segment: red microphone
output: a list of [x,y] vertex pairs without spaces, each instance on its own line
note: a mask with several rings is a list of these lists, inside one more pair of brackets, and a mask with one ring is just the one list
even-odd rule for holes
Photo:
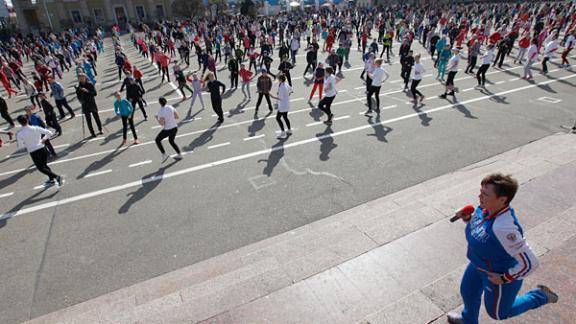
[[[463,215],[470,215],[474,213],[475,211],[475,207],[471,205],[468,205],[464,207],[458,212]],[[454,222],[461,218],[459,214],[457,214],[451,218],[450,221],[450,222]]]

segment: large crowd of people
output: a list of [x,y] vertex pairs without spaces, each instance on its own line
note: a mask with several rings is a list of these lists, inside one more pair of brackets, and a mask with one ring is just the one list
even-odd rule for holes
[[[421,62],[423,56],[433,59],[434,76],[446,88],[439,98],[456,97],[458,90],[454,79],[459,72],[475,75],[480,88],[485,86],[489,68],[502,69],[505,57],[513,57],[515,64],[523,65],[522,78],[530,81],[536,63],[540,62],[542,75],[548,73],[548,64],[559,55],[561,67],[570,68],[569,55],[576,42],[576,10],[573,2],[463,2],[439,1],[425,6],[409,4],[382,6],[377,10],[357,8],[306,13],[298,11],[262,17],[220,15],[212,18],[204,17],[129,24],[125,28],[129,36],[121,35],[120,26],[114,25],[107,31],[113,45],[105,51],[114,51],[114,61],[102,64],[115,64],[120,85],[112,100],[116,114],[121,117],[123,132],[122,146],[127,143],[127,129],[131,129],[136,145],[138,142],[134,121],[137,105],[146,121],[150,109],[144,97],[147,90],[143,82],[143,67],[134,64],[138,57],[126,54],[129,46],[133,46],[141,56],[157,69],[159,83],[174,81],[183,101],[189,100],[190,111],[199,100],[202,109],[207,105],[202,93],[210,93],[210,103],[219,123],[224,122],[225,93],[240,86],[245,100],[257,95],[256,117],[263,100],[271,113],[275,109],[270,98],[278,100],[276,119],[281,130],[278,138],[284,140],[292,133],[290,118],[290,95],[297,86],[292,81],[292,72],[301,52],[306,64],[303,74],[310,82],[310,102],[318,95],[317,108],[326,115],[325,124],[333,123],[332,103],[338,92],[338,83],[351,56],[361,58],[365,65],[357,83],[364,84],[369,116],[380,111],[380,89],[390,76],[386,66],[399,65],[405,91],[410,94],[416,106],[427,98],[418,88],[426,70]],[[67,116],[75,118],[74,110],[66,99],[67,91],[61,82],[64,75],[73,74],[78,80],[75,91],[90,136],[95,137],[103,134],[97,101],[98,77],[96,65],[104,49],[104,31],[100,28],[93,30],[85,28],[37,35],[15,35],[0,45],[0,80],[9,99],[16,94],[24,94],[30,99],[27,107],[10,107],[3,95],[0,99],[0,111],[9,128],[2,131],[12,139],[15,125],[13,111],[24,108],[28,126],[53,129],[57,137],[66,131],[58,121]],[[155,140],[165,162],[167,156],[161,142],[167,136],[181,159],[180,152],[175,142],[178,114],[165,98],[157,98],[159,105],[154,113],[163,129]],[[47,148],[49,155],[57,156],[50,144],[50,137],[43,133],[41,141]],[[33,72],[26,76],[23,66],[33,64]],[[218,64],[224,64],[225,72],[217,70]],[[416,42],[425,50],[414,51]]]

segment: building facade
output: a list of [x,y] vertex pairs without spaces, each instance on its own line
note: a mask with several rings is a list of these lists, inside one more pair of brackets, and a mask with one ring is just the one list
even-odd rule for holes
[[92,26],[109,26],[116,23],[125,28],[127,21],[147,21],[172,16],[171,0],[12,0],[14,10],[17,17],[18,26],[22,32],[36,32],[40,30],[46,30],[50,28],[57,31],[73,27]]

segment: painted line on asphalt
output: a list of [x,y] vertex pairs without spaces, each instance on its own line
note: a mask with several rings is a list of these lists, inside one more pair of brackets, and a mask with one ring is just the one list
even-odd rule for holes
[[[36,186],[32,189],[34,190],[38,190],[43,188],[47,188],[47,185],[43,184],[41,185]],[[1,216],[0,218],[1,220]]]
[[243,141],[247,141],[260,138],[265,137],[265,134],[259,134],[261,135],[257,135],[249,137],[244,138]]
[[0,198],[5,198],[13,195],[14,193],[15,192],[10,192],[8,193],[0,194]]
[[496,85],[502,84],[506,82],[505,80],[503,80],[495,82],[495,86]]
[[519,78],[515,77],[517,78],[512,78],[507,81],[511,82],[516,81],[520,79],[521,78]]
[[[386,110],[393,109],[398,107],[398,105],[389,105],[391,106],[387,106],[380,108],[380,112]],[[364,112],[360,112],[359,115],[363,115],[367,112],[365,110]]]
[[522,91],[576,77],[575,74],[555,79],[532,84],[513,89],[500,92],[459,102],[452,103],[439,107],[386,120],[345,130],[319,136],[299,141],[248,153],[220,160],[168,173],[161,176],[154,176],[90,192],[21,209],[13,212],[1,214],[0,219],[6,219],[27,214],[46,209],[79,201],[127,189],[144,185],[148,183],[172,178],[206,169],[239,161],[262,155],[269,154],[276,151],[322,141],[326,138],[340,136],[352,133],[382,125],[396,122],[420,116],[426,114],[440,111],[450,109],[456,106],[463,105],[488,99],[494,97]]
[[139,163],[134,163],[129,165],[130,168],[144,165],[151,163],[152,163],[152,160],[145,160],[147,161],[137,162]]
[[109,170],[106,170],[95,172],[90,173],[84,176],[84,178],[88,178],[105,174],[109,173],[113,171],[112,169],[107,169]]
[[230,145],[232,143],[230,142],[227,142],[223,143],[210,146],[207,147],[208,150],[221,147]]
[[67,147],[71,145],[69,144],[63,144],[55,146],[54,145],[54,149]]

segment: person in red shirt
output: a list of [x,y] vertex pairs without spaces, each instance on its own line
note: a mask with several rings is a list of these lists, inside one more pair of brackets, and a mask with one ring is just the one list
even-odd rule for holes
[[9,98],[11,98],[12,94],[17,94],[18,92],[12,88],[9,80],[5,73],[0,68],[0,82],[1,82],[8,93]]
[[514,63],[517,63],[522,64],[522,62],[527,51],[527,49],[530,45],[530,39],[529,34],[524,34],[524,36],[520,39],[518,43],[519,47],[518,53],[515,59],[514,58]]
[[362,34],[361,38],[362,44],[362,53],[365,53],[367,45],[368,35],[365,30]]
[[494,45],[499,42],[502,38],[501,34],[497,31],[495,31],[489,38],[490,44],[492,44]]
[[169,82],[170,82],[169,71],[168,67],[171,60],[171,58],[165,53],[159,53],[158,62],[159,63],[162,75],[162,78],[161,82],[164,82],[164,78],[166,77],[168,81]]
[[239,72],[239,75],[242,81],[242,87],[241,85],[242,94],[243,92],[245,98],[251,99],[250,88],[250,83],[252,79],[253,73],[252,71],[246,69],[245,64],[241,64],[241,68]]

